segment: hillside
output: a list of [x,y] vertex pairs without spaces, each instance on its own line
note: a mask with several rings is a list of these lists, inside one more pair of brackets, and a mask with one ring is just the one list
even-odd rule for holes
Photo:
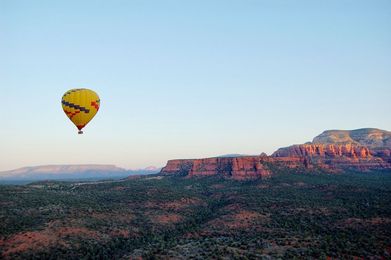
[[144,176],[127,180],[102,183],[45,182],[22,186],[2,186],[0,190],[0,259],[45,259],[55,256],[62,259],[100,258],[111,259],[170,259],[187,259],[192,257],[196,259],[267,259],[272,258],[294,259],[359,258],[388,259],[391,253],[391,178],[390,173],[328,175],[322,174],[296,174],[288,170],[277,172],[269,178],[246,182],[242,182],[211,176],[207,178],[187,178],[167,176]]
[[312,143],[317,144],[347,144],[347,143],[359,145],[364,146],[370,149],[382,149],[386,148],[391,149],[391,132],[389,131],[372,128],[362,128],[364,129],[350,130],[329,130],[324,132],[313,139]]

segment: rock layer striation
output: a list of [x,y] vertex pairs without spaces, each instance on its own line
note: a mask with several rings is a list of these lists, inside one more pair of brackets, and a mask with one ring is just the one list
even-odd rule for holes
[[231,177],[235,179],[250,179],[266,177],[270,176],[275,168],[296,168],[302,170],[320,170],[331,173],[349,170],[360,171],[364,172],[376,170],[391,170],[391,132],[371,128],[348,131],[344,130],[329,130],[314,138],[313,141],[305,144],[295,145],[279,149],[270,156],[263,154],[259,156],[223,157],[200,159],[174,160],[170,160],[160,173],[169,175],[173,174],[187,176],[203,176],[218,175],[226,177]]
[[191,177],[194,176],[203,176],[218,175],[226,177],[231,177],[234,179],[239,179],[241,180],[268,177],[271,173],[265,165],[261,161],[259,156],[247,156],[243,157],[221,157],[187,160],[170,160],[167,164],[161,171],[162,174],[177,174]]

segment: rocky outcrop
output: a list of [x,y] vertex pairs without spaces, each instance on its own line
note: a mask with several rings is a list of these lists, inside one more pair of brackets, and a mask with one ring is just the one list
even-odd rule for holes
[[331,158],[342,157],[347,157],[351,159],[367,159],[371,157],[371,151],[366,147],[349,143],[347,144],[338,144],[340,145],[332,144],[311,144],[295,145],[288,147],[279,149],[271,156],[276,157],[327,157]]
[[330,173],[346,171],[346,170],[367,171],[386,169],[391,170],[391,132],[369,128],[349,131],[341,130],[334,130],[326,131],[313,139],[313,142],[281,148],[270,156],[263,153],[259,156],[221,157],[201,159],[185,160],[170,160],[160,173],[167,175],[202,176],[218,175],[237,179],[251,179],[271,176],[273,170],[280,169],[297,169],[301,171],[312,170],[319,170]]
[[365,171],[381,169],[391,169],[391,132],[372,128],[354,130],[330,130],[326,131],[314,138],[312,143],[291,146],[278,149],[271,157],[301,157],[306,158],[308,162],[322,168],[346,170],[344,169],[351,169]]
[[189,159],[177,159],[175,160],[169,160],[166,165],[166,166],[161,169],[160,173],[167,175],[180,175],[184,176],[188,175],[190,171],[193,166],[193,161],[195,160]]
[[325,131],[321,134],[314,138],[312,142],[314,144],[352,144],[364,146],[372,150],[388,148],[391,149],[391,132],[383,130],[372,128],[363,128],[365,129],[349,130],[329,130]]
[[219,157],[202,159],[184,160],[172,160],[168,161],[167,165],[162,169],[161,173],[167,175],[174,174],[192,177],[193,176],[203,176],[218,175],[240,180],[268,177],[271,173],[266,166],[262,164],[259,156],[249,156],[247,157],[225,157],[223,158]]
[[313,139],[312,144],[333,144],[337,145],[346,144],[350,144],[358,146],[362,146],[368,148],[373,156],[382,158],[385,161],[391,163],[391,132],[383,130],[372,128],[363,128],[365,129],[349,130],[331,130],[325,131],[321,134]]
[[301,158],[305,159],[307,168],[311,167],[315,167],[326,170],[340,171],[349,169],[363,171],[367,171],[379,169],[391,169],[391,164],[382,158],[373,155],[370,149],[359,145],[351,144],[342,144],[338,145],[328,144],[306,144],[302,145],[296,145],[284,148],[281,148],[274,153],[271,157],[278,158],[285,158],[290,161],[294,158]]

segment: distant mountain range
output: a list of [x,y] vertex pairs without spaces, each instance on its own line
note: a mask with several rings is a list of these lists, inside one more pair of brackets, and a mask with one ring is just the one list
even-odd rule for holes
[[98,180],[99,179],[114,179],[127,177],[131,175],[140,175],[157,173],[161,169],[154,167],[149,167],[144,169],[128,170],[112,165],[86,164],[88,165],[49,165],[21,168],[14,170],[0,172],[0,182],[5,182],[9,183],[16,182],[23,182],[43,180],[65,180],[88,179]]

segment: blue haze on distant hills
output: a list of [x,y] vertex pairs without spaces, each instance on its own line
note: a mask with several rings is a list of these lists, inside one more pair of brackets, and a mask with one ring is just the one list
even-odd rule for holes
[[66,181],[81,180],[91,180],[116,179],[125,178],[131,175],[140,175],[153,174],[159,172],[160,168],[149,167],[145,169],[128,170],[111,165],[47,165],[45,166],[26,167],[14,170],[0,172],[0,184],[24,184],[35,181],[52,180],[62,180]]

